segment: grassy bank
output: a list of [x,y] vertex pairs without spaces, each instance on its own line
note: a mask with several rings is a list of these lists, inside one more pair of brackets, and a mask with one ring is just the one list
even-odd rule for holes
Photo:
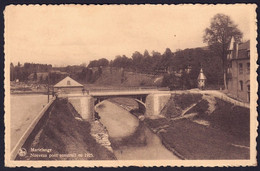
[[[206,96],[187,94],[181,95],[173,96],[163,110],[161,114],[166,117],[158,119],[150,119],[146,118],[145,121],[146,125],[159,135],[164,145],[170,150],[179,154],[186,159],[249,159],[249,144],[250,140],[249,125],[250,113],[249,109],[240,107],[224,101],[217,98]],[[184,111],[186,111],[184,116],[179,115]]]
[[[97,143],[95,139],[90,135],[90,123],[75,118],[80,118],[80,116],[66,99],[62,100],[57,100],[54,106],[50,112],[48,117],[45,122],[41,128],[36,134],[36,136],[32,137],[33,141],[29,144],[25,145],[27,146],[28,155],[22,158],[17,159],[24,160],[107,160],[116,159],[113,153],[109,151],[104,147]],[[51,149],[51,152],[47,154],[47,157],[43,156],[47,153],[36,153],[39,154],[43,154],[42,157],[35,157],[33,154],[35,153],[31,151],[31,148],[38,149]],[[54,155],[50,159],[50,154]]]
[[179,153],[186,159],[249,159],[249,150],[245,148],[239,148],[233,145],[232,145],[234,141],[234,137],[228,133],[209,127],[204,126],[193,122],[187,119],[182,119],[172,122],[165,132],[159,132],[161,138],[163,142],[167,144],[174,149]]
[[200,99],[201,101],[202,95],[200,94],[177,94],[173,96],[172,96],[169,101],[166,105],[161,112],[161,116],[162,115],[168,118],[172,118],[177,117],[181,115],[182,111],[189,107],[191,105],[198,102]]

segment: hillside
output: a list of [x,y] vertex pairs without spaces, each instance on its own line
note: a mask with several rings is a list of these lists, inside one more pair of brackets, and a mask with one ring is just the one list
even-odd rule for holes
[[250,128],[249,125],[250,113],[249,109],[235,105],[209,95],[191,94],[182,94],[173,96],[165,107],[161,112],[162,118],[153,120],[146,118],[145,121],[148,126],[149,127],[160,136],[165,146],[173,151],[177,152],[185,159],[249,159]]
[[102,74],[99,77],[94,83],[94,84],[101,85],[105,85],[124,86],[134,87],[139,86],[161,86],[162,76],[157,76],[139,73],[133,72],[124,71],[123,69],[115,69],[111,70],[107,68],[103,68],[102,70]]

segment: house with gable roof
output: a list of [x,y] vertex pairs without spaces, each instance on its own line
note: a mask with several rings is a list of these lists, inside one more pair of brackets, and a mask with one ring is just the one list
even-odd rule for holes
[[62,80],[55,85],[54,86],[54,92],[57,93],[62,93],[67,94],[74,93],[78,93],[82,92],[82,91],[84,88],[84,86],[71,78],[68,76]]

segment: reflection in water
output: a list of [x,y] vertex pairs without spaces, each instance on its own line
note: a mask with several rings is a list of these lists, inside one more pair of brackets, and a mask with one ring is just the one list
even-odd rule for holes
[[147,144],[142,146],[122,146],[118,148],[120,149],[114,150],[115,156],[116,154],[117,159],[122,160],[164,160],[162,159],[167,160],[178,159],[178,157],[174,155],[173,154],[173,153],[166,149],[162,144],[158,136],[153,133],[147,128],[145,126],[144,130],[144,134],[146,139]]
[[[152,132],[146,127],[142,125],[141,133],[145,140],[147,144],[126,145],[126,144],[118,146],[117,149],[114,149],[114,152],[118,160],[161,160],[159,159],[166,160],[175,160],[179,158],[168,150],[162,145],[161,141],[157,135]],[[102,107],[98,107],[96,108],[101,118],[100,122],[101,121],[107,129],[111,138],[113,139],[124,138],[128,135],[133,134],[136,130],[138,121],[132,114],[118,106],[112,103],[107,101],[102,101]],[[113,135],[112,138],[111,134]],[[138,139],[138,137],[135,138]]]

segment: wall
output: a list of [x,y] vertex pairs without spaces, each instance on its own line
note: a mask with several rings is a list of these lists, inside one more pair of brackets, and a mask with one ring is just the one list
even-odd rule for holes
[[94,98],[90,96],[86,95],[87,96],[76,96],[68,97],[69,102],[71,103],[77,112],[81,115],[84,120],[88,121],[92,121],[94,118]]
[[64,88],[54,88],[54,92],[57,93],[58,91],[62,91],[60,93],[70,94],[71,93],[82,93],[82,91],[83,87],[68,87]]
[[171,96],[171,94],[170,93],[166,93],[164,94],[149,94],[146,99],[146,111],[145,115],[149,116],[153,115],[157,116],[160,115],[161,110],[162,110],[169,100]]
[[[240,99],[245,102],[249,102],[248,99],[248,92],[247,85],[250,85],[249,79],[250,81],[250,75],[247,71],[247,64],[249,61],[249,59],[245,59],[243,60],[233,60],[232,63],[232,70],[231,68],[232,79],[228,81],[228,90],[231,95],[236,98]],[[243,65],[243,74],[239,74],[239,63],[242,63]],[[243,81],[243,90],[240,89],[240,85],[239,81]]]

